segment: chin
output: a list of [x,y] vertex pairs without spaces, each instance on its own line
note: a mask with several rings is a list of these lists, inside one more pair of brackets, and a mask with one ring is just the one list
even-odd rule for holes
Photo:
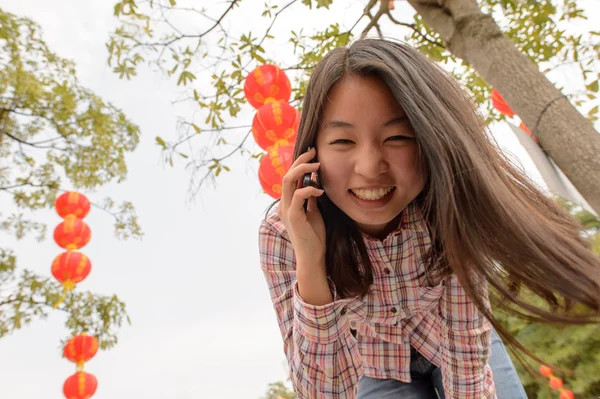
[[398,204],[387,204],[385,207],[377,209],[361,209],[351,202],[344,202],[343,206],[339,208],[354,221],[359,225],[372,226],[386,226],[396,218],[403,211],[406,206],[404,203]]

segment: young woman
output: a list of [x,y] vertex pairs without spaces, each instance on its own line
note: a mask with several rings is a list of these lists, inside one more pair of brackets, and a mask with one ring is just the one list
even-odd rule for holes
[[[420,53],[404,45],[388,41],[368,39],[331,51],[316,67],[306,92],[293,165],[283,179],[282,196],[276,211],[268,213],[259,230],[261,262],[281,330],[294,388],[299,398],[461,398],[517,399],[526,397],[503,346],[492,325],[510,341],[491,315],[489,295],[495,291],[502,304],[535,320],[574,323],[595,321],[600,313],[600,263],[580,237],[578,224],[543,195],[487,140],[486,127],[476,108],[454,79]],[[551,304],[552,310],[537,309],[522,301],[515,293],[522,285]],[[589,313],[574,316],[569,312],[569,302],[582,303]],[[302,187],[303,175],[315,172],[318,184]]]

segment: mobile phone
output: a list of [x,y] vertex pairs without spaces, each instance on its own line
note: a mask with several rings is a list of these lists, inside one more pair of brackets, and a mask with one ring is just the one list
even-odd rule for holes
[[[317,182],[313,180],[313,173],[317,175],[318,172],[310,172],[305,174],[302,181],[302,188],[309,187],[307,186],[312,186],[317,187],[318,183]],[[317,161],[315,156],[309,163],[313,163]],[[317,178],[318,181],[318,176],[314,176]]]
[[306,173],[304,176],[302,184],[303,189],[304,188],[310,186],[313,182],[312,177],[312,173]]
[[[305,174],[302,181],[302,188],[304,188],[310,186],[318,187],[318,183],[313,180],[313,172],[311,172]],[[304,208],[305,212],[307,211],[308,201],[309,200],[305,200],[304,203]],[[314,159],[309,162],[313,164],[316,160],[316,156]],[[318,177],[317,172],[314,172],[316,176],[318,182]]]
[[[303,188],[310,186],[315,186],[315,184],[312,179],[312,173],[306,173],[303,178],[302,185]],[[309,199],[305,200],[303,205],[305,213],[307,210],[308,204],[308,200]]]

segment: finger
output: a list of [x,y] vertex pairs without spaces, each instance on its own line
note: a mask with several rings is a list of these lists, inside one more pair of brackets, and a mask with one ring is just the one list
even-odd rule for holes
[[294,162],[291,166],[290,169],[291,169],[298,165],[302,163],[309,163],[316,155],[316,148],[312,147],[314,148],[311,148],[307,151],[299,156]]
[[282,201],[286,207],[290,206],[294,192],[299,188],[298,184],[300,180],[304,177],[304,174],[316,172],[319,169],[320,165],[317,161],[316,163],[306,163],[298,165],[295,167],[290,169],[282,179]]
[[291,211],[288,217],[292,217],[294,213],[296,216],[300,215],[304,213],[304,202],[312,197],[317,197],[321,196],[324,192],[324,190],[314,187],[310,186],[300,189],[296,190],[294,193],[292,202],[289,209]]
[[317,197],[313,196],[311,196],[308,200],[307,208],[307,212],[319,212],[318,206],[317,203]]

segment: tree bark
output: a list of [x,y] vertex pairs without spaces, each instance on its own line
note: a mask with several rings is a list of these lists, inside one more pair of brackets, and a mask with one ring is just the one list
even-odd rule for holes
[[509,105],[538,139],[543,150],[552,158],[594,210],[600,215],[600,135],[593,126],[539,70],[536,64],[518,50],[512,41],[505,36],[490,15],[483,14],[476,0],[407,0],[411,5],[433,29],[437,31],[446,43],[448,49],[457,57],[466,61],[488,82],[499,91]]

